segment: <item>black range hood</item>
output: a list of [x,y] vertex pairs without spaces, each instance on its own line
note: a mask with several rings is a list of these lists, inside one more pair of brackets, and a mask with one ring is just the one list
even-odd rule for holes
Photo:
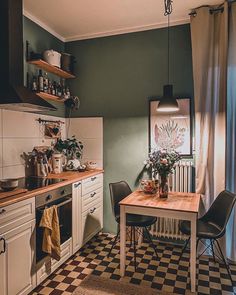
[[7,109],[30,112],[55,111],[55,107],[24,86],[23,54],[23,13],[22,0],[0,0],[0,44],[1,48],[0,55],[0,108]]

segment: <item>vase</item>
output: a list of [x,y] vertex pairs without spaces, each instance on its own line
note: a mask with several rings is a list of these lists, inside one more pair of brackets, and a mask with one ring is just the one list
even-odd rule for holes
[[168,198],[169,187],[168,186],[168,180],[167,176],[161,176],[161,181],[159,187],[159,194],[160,198]]

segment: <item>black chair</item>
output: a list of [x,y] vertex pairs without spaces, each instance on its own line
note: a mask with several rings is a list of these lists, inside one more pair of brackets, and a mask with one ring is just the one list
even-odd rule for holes
[[[150,234],[148,230],[148,227],[155,223],[158,219],[154,217],[132,214],[126,214],[126,225],[131,227],[131,247],[133,243],[134,256],[135,270],[136,272],[136,232],[137,228],[142,228],[145,232],[149,241],[155,252],[158,259],[158,254],[155,246],[153,242]],[[119,236],[120,230],[119,226],[120,222],[120,209],[119,202],[130,194],[133,193],[132,192],[128,184],[124,180],[116,183],[111,183],[109,184],[111,200],[112,208],[115,219],[118,225],[118,231],[108,255],[109,257],[116,243]]]
[[[233,208],[235,204],[236,200],[236,195],[224,189],[217,197],[206,214],[197,221],[197,247],[199,242],[206,239],[210,240],[210,244],[206,248],[199,257],[210,247],[214,261],[216,261],[215,256],[222,259],[227,271],[233,286],[234,286],[229,266],[224,256],[218,240],[225,235],[226,227]],[[191,232],[190,222],[186,221],[182,221],[180,225],[181,232],[189,236]],[[186,242],[181,254],[180,259],[188,245],[190,237]],[[215,250],[217,250],[219,257],[216,253]]]

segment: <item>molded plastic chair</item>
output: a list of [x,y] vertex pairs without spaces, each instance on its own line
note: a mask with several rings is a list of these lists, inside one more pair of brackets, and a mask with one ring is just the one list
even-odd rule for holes
[[[153,242],[150,234],[148,230],[148,227],[155,223],[158,219],[155,217],[146,216],[133,214],[127,214],[126,217],[126,225],[130,227],[131,227],[131,247],[133,243],[134,252],[135,268],[136,271],[136,238],[135,236],[136,232],[136,228],[143,228],[146,233],[148,239],[155,252],[157,257],[158,257],[158,252],[157,254],[156,248]],[[115,219],[119,226],[120,222],[120,209],[119,202],[130,194],[132,193],[132,192],[128,184],[124,181],[122,181],[115,183],[111,183],[109,184],[111,200],[112,208]],[[111,248],[108,255],[109,256],[116,243],[119,236],[120,230],[118,225],[118,231],[118,232],[114,240]]]
[[[214,201],[209,209],[206,214],[197,221],[197,245],[203,239],[210,239],[210,244],[199,257],[209,248],[211,248],[212,254],[215,262],[215,256],[217,256],[214,250],[214,245],[216,250],[218,250],[219,256],[223,261],[226,268],[229,276],[233,285],[234,285],[230,271],[229,266],[223,254],[222,250],[218,241],[218,239],[224,236],[225,234],[227,224],[233,208],[235,204],[236,200],[236,195],[224,189],[217,197]],[[180,225],[181,232],[190,236],[191,230],[190,222],[184,220]],[[188,245],[190,238],[186,241],[186,243],[181,253],[181,257]]]

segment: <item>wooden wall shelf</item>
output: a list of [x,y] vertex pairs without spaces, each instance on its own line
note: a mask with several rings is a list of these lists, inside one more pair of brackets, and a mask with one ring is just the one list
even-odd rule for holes
[[40,59],[36,60],[31,60],[27,62],[30,64],[32,64],[38,67],[39,68],[44,70],[48,72],[56,75],[62,78],[67,79],[75,78],[76,77],[72,74],[54,66],[53,66],[46,62]]
[[44,99],[49,100],[47,99],[52,100],[58,102],[65,103],[63,102],[67,99],[63,99],[57,96],[52,95],[44,92],[36,92],[37,95]]

